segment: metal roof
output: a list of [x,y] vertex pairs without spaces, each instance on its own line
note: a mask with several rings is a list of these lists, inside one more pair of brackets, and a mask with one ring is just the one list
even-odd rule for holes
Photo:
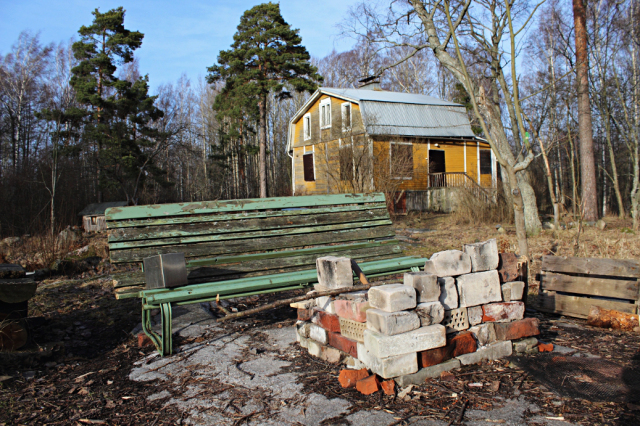
[[104,215],[107,208],[116,207],[120,207],[127,206],[128,203],[125,201],[121,201],[119,202],[92,203],[86,206],[78,215],[81,216],[93,216]]
[[413,104],[367,101],[360,101],[360,108],[367,133],[371,135],[379,135],[433,137],[474,137],[465,107],[450,103],[443,105]]
[[417,137],[462,137],[475,138],[464,106],[425,95],[364,89],[347,89],[322,87],[318,89],[296,113],[290,121],[287,145],[287,151],[291,150],[291,144],[293,136],[293,124],[302,117],[318,98],[324,94],[336,97],[359,104],[363,120],[366,127],[367,134],[381,136],[387,135],[394,136]]
[[458,104],[438,99],[432,96],[379,90],[361,89],[343,89],[322,87],[318,90],[323,93],[328,94],[358,102],[363,101],[370,101],[396,103],[426,105],[461,106]]

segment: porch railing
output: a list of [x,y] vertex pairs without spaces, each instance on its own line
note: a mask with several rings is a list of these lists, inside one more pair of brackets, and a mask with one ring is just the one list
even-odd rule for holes
[[443,173],[429,173],[429,188],[448,187],[463,187],[471,192],[475,196],[485,202],[495,202],[495,189],[484,188],[477,183],[465,172],[445,172]]

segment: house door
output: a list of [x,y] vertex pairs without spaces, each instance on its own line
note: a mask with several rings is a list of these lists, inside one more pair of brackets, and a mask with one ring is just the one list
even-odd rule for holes
[[445,171],[445,150],[428,150],[429,172],[429,187],[442,187],[446,186]]

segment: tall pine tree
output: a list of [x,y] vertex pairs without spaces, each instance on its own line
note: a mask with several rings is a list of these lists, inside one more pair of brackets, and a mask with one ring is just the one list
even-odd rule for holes
[[103,202],[103,190],[121,189],[129,202],[136,204],[145,179],[151,177],[163,184],[167,184],[164,173],[153,164],[153,158],[167,139],[167,135],[157,131],[151,124],[164,115],[154,104],[156,97],[148,96],[148,77],[142,77],[133,83],[116,77],[117,65],[132,62],[135,50],[141,46],[144,35],[140,32],[127,30],[124,26],[125,9],[119,7],[102,14],[97,8],[93,13],[94,19],[90,26],[82,26],[79,31],[81,40],[73,44],[74,56],[80,63],[72,69],[70,84],[75,91],[77,100],[86,107],[86,119],[84,125],[84,139],[95,145],[98,189],[98,202]]
[[279,5],[271,2],[255,6],[242,15],[231,49],[220,52],[216,64],[208,68],[209,73],[207,79],[210,84],[220,81],[226,82],[222,92],[226,102],[216,105],[219,114],[233,116],[241,105],[248,113],[257,112],[259,151],[259,174],[260,198],[267,197],[266,149],[267,131],[267,95],[272,92],[280,99],[290,96],[287,88],[292,88],[297,91],[313,92],[322,78],[315,67],[309,63],[310,56],[305,47],[300,44],[302,40],[297,29],[292,29],[281,15]]

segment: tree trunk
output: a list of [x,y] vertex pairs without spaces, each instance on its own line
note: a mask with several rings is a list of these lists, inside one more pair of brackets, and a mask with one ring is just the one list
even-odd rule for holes
[[575,29],[576,63],[578,96],[579,136],[580,146],[582,215],[585,221],[594,221],[598,219],[596,178],[590,103],[589,95],[587,34],[586,21],[586,9],[584,5],[584,0],[573,0],[573,8]]
[[[625,219],[625,211],[623,199],[621,194],[620,189],[618,174],[617,168],[615,160],[615,155],[614,150],[612,144],[611,126],[609,120],[609,114],[605,114],[605,122],[606,140],[608,148],[611,165],[611,177],[618,206],[618,215],[620,219]],[[606,169],[603,170],[606,176]],[[603,151],[603,158],[604,156],[604,149]]]
[[259,178],[260,198],[267,198],[267,185],[266,162],[266,134],[267,130],[266,109],[266,96],[259,101],[259,143]]

